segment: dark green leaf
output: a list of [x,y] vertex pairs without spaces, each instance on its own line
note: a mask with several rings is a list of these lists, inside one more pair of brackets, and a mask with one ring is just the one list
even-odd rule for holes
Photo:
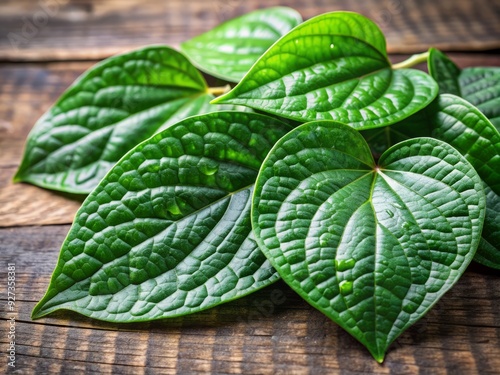
[[488,267],[500,270],[500,195],[494,192],[485,184],[486,202],[486,213],[482,237],[481,242],[475,255],[474,260]]
[[500,134],[483,113],[467,101],[456,96],[448,94],[441,94],[434,102],[423,110],[398,124],[379,130],[370,131],[371,134],[365,133],[371,144],[375,145],[377,152],[381,152],[387,146],[404,139],[421,136],[431,136],[446,142],[459,151],[474,167],[484,182],[485,187],[487,207],[485,223],[482,235],[483,239],[476,254],[475,260],[491,267],[500,269]]
[[219,78],[232,82],[239,82],[244,75],[261,55],[277,40],[303,21],[300,14],[291,8],[283,7],[272,7],[251,12],[226,22],[207,32],[181,44],[181,49],[200,70]]
[[33,318],[38,318],[59,309],[72,310],[96,319],[118,322],[142,321],[182,315],[202,310],[250,293],[277,280],[278,276],[255,243],[251,229],[250,216],[251,195],[259,167],[272,146],[289,128],[281,122],[259,114],[239,112],[217,112],[186,119],[145,141],[126,154],[109,172],[83,204],[62,247],[59,260],[46,294],[33,311]]
[[478,245],[485,213],[485,198],[481,180],[473,168],[462,155],[446,143],[430,138],[416,138],[394,146],[381,156],[378,165],[374,163],[368,146],[358,132],[346,125],[323,121],[305,124],[290,132],[275,145],[262,166],[257,179],[252,206],[252,223],[258,244],[284,280],[305,299],[340,325],[365,345],[376,359],[381,362],[388,346],[406,329],[423,316],[460,277],[471,260]]
[[496,127],[500,131],[500,67],[472,67],[463,69],[459,77],[459,82],[461,90],[461,96],[473,104],[485,114]]
[[110,58],[98,64],[81,76],[42,117],[36,124],[28,138],[24,158],[14,180],[29,182],[46,188],[73,193],[89,193],[117,160],[139,142],[148,138],[159,130],[187,116],[211,111],[215,107],[208,105],[213,96],[208,94],[205,82],[201,75],[183,55],[165,46],[153,46]]
[[436,81],[439,87],[440,93],[448,93],[461,96],[461,92],[458,80],[458,76],[460,75],[460,68],[445,55],[440,51],[434,48],[429,49],[428,66],[429,73]]
[[451,93],[462,97],[474,105],[485,114],[496,128],[500,130],[500,67],[472,67],[461,70],[443,53],[435,49],[431,49],[429,59],[429,72],[435,78],[439,85],[441,93]]
[[370,128],[383,126],[399,121],[426,106],[437,95],[438,87],[431,77],[420,71],[409,69],[393,70],[386,54],[385,39],[379,28],[370,20],[356,13],[344,12],[332,12],[313,18],[298,26],[279,40],[260,58],[237,86],[230,92],[214,100],[213,103],[229,103],[243,105],[303,122],[310,120],[330,119],[347,123],[356,128]]

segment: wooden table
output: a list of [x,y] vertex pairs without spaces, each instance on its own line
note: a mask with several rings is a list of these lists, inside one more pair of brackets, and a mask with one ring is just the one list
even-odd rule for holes
[[[457,284],[430,313],[401,336],[391,347],[383,365],[378,365],[356,340],[306,303],[281,282],[250,296],[192,316],[144,324],[111,324],[88,319],[75,313],[61,312],[33,322],[29,313],[45,291],[62,243],[79,204],[78,200],[24,184],[12,184],[11,179],[19,163],[27,134],[37,119],[75,78],[99,59],[146,44],[161,43],[177,46],[179,42],[209,29],[221,21],[263,6],[277,5],[278,1],[234,0],[197,1],[163,0],[94,1],[90,0],[3,0],[0,9],[0,281],[1,290],[0,313],[0,373],[11,371],[21,374],[93,373],[104,374],[179,373],[316,374],[331,373],[354,374],[368,373],[419,374],[500,374],[500,274],[473,263]],[[430,45],[455,52],[450,55],[461,66],[500,65],[500,4],[499,0],[451,1],[363,1],[359,0],[288,2],[280,4],[296,7],[306,18],[328,11],[342,9],[358,11],[378,21],[387,35],[388,47],[394,61],[403,60],[406,54],[425,51]],[[16,304],[13,313],[7,310],[7,263],[16,263]],[[15,318],[15,370],[7,367],[8,336],[11,326],[10,316]],[[28,23],[37,21],[39,25],[30,31]],[[45,23],[42,12],[48,15]]]

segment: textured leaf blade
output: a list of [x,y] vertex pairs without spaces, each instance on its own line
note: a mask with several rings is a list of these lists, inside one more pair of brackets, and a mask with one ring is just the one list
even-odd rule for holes
[[234,89],[212,102],[244,105],[299,121],[327,119],[345,122],[356,128],[369,128],[383,126],[399,121],[426,106],[437,94],[437,85],[431,77],[420,71],[409,69],[393,70],[386,54],[384,37],[379,28],[370,20],[356,13],[344,12],[332,12],[313,18],[298,26],[279,40],[262,56]]
[[499,195],[493,191],[485,184],[486,202],[486,212],[484,225],[481,242],[475,255],[474,260],[479,263],[494,269],[500,270],[500,195]]
[[181,49],[200,70],[219,78],[232,82],[239,82],[255,62],[271,45],[283,35],[302,22],[300,14],[291,8],[283,7],[273,7],[254,11],[226,22],[207,32],[181,44]]
[[428,67],[429,73],[437,82],[441,93],[447,93],[459,96],[461,96],[460,86],[458,81],[458,77],[461,71],[460,68],[443,53],[435,48],[429,49]]
[[370,130],[371,134],[366,133],[371,143],[376,144],[378,153],[399,140],[422,136],[431,136],[448,143],[464,155],[476,170],[483,181],[485,186],[487,207],[485,223],[482,235],[483,239],[477,251],[475,260],[491,267],[500,269],[500,134],[484,114],[466,100],[450,94],[441,94],[434,102],[423,110],[400,123],[391,126],[376,133]]
[[38,121],[28,137],[23,160],[14,180],[29,182],[46,188],[74,193],[88,194],[117,160],[138,143],[179,118],[182,113],[196,114],[211,110],[209,102],[213,97],[206,93],[207,89],[203,77],[183,55],[165,46],[152,46],[109,58],[98,64],[82,75]]
[[459,82],[461,89],[462,97],[473,104],[485,114],[496,127],[500,131],[500,67],[473,67],[463,69],[459,77]]
[[435,78],[439,85],[441,93],[448,93],[460,96],[476,106],[492,123],[496,128],[500,130],[500,67],[472,67],[461,70],[443,53],[435,49],[431,49],[428,62],[430,74]]
[[243,112],[218,112],[189,118],[159,133],[130,151],[115,165],[83,204],[62,247],[59,260],[46,294],[34,309],[32,316],[37,318],[59,309],[72,310],[96,319],[119,322],[142,321],[182,315],[202,310],[250,293],[277,280],[278,276],[258,248],[251,233],[250,212],[251,193],[260,164],[271,147],[289,128],[281,122],[265,116]]
[[358,133],[345,125],[331,122],[313,122],[301,126],[287,134],[274,147],[261,168],[256,184],[252,206],[252,223],[258,244],[284,280],[311,304],[339,324],[366,346],[378,361],[382,361],[387,347],[408,327],[422,317],[459,278],[471,260],[478,245],[484,218],[485,199],[480,178],[464,157],[444,142],[428,138],[419,138],[401,143],[388,150],[375,166],[368,147]]

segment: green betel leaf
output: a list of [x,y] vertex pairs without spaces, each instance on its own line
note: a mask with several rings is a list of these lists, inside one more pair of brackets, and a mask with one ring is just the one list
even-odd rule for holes
[[199,69],[211,75],[232,82],[239,82],[259,57],[278,39],[303,21],[300,14],[293,9],[285,7],[272,7],[251,12],[226,22],[207,32],[181,44],[181,49]]
[[472,67],[461,70],[443,53],[435,49],[431,49],[428,62],[430,74],[435,78],[439,85],[441,93],[451,93],[462,97],[474,105],[486,115],[496,128],[500,130],[500,67]]
[[473,257],[479,242],[485,213],[485,198],[481,180],[474,169],[460,153],[444,142],[430,138],[417,138],[400,143],[385,152],[376,165],[366,142],[358,132],[346,125],[325,121],[306,123],[291,131],[275,145],[263,164],[256,182],[252,206],[252,223],[258,244],[284,280],[307,301],[340,325],[367,347],[376,360],[381,362],[389,345],[405,330],[423,316],[459,278]]
[[379,28],[370,20],[356,13],[344,12],[332,12],[313,18],[298,26],[280,39],[262,56],[234,89],[216,99],[211,103],[229,103],[243,105],[303,122],[324,119],[340,121],[359,129],[384,126],[401,120],[429,104],[439,91],[437,85],[431,77],[423,72],[410,69],[393,70],[386,54],[385,39]]
[[429,74],[435,79],[439,87],[440,93],[447,93],[460,96],[461,92],[458,80],[461,71],[460,68],[443,53],[435,48],[429,48],[428,66]]
[[448,143],[464,155],[476,170],[483,181],[485,189],[487,206],[485,223],[482,234],[483,238],[474,259],[480,263],[500,270],[500,134],[484,114],[467,101],[451,94],[440,94],[436,100],[423,110],[398,124],[379,130],[371,130],[368,136],[370,144],[374,144],[379,152],[385,147],[401,140],[421,136],[431,136]]
[[208,103],[214,97],[207,93],[206,83],[200,73],[184,56],[172,49],[164,46],[152,46],[107,59],[93,67],[81,76],[39,120],[29,135],[23,160],[14,181],[23,181],[47,188],[73,193],[88,194],[117,160],[137,144],[161,129],[189,115],[205,113],[216,109]]
[[494,269],[500,270],[500,195],[495,192],[485,184],[484,188],[486,196],[486,213],[481,242],[475,255],[474,260],[479,263]]
[[62,247],[59,260],[46,294],[33,311],[32,318],[38,318],[59,309],[72,310],[93,318],[117,322],[143,321],[182,315],[202,310],[250,293],[275,281],[279,278],[256,244],[252,232],[250,218],[251,195],[259,167],[273,144],[290,128],[277,120],[253,113],[239,112],[218,112],[185,119],[136,146],[116,164],[84,202]]
[[463,69],[459,77],[459,82],[461,89],[461,96],[473,104],[481,110],[500,131],[500,67],[472,67]]

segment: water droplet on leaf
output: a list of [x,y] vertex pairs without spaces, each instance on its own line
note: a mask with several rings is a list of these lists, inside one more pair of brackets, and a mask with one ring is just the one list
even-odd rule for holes
[[179,215],[181,213],[180,208],[176,205],[172,205],[168,207],[167,210],[169,212],[173,215]]
[[348,294],[352,293],[353,289],[353,283],[349,281],[345,280],[343,280],[339,285],[341,294],[345,295]]
[[335,260],[335,264],[337,272],[338,271],[345,271],[349,269],[352,269],[355,265],[355,260],[353,259],[348,259],[346,260]]
[[216,161],[209,159],[202,159],[198,164],[198,170],[203,174],[209,176],[214,174],[218,171],[219,167],[218,163]]

